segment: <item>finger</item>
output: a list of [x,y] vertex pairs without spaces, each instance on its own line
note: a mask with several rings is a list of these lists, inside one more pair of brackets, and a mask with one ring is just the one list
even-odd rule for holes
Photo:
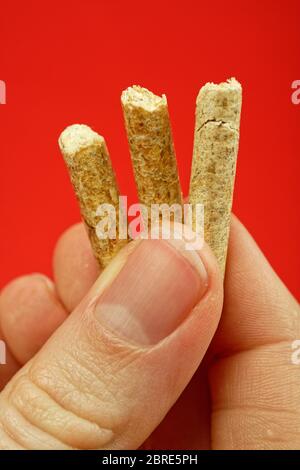
[[188,385],[164,419],[147,440],[143,444],[142,449],[153,450],[161,449],[166,450],[170,450],[174,449],[179,450],[205,450],[210,449],[211,444],[210,439],[210,395],[207,376],[207,369],[204,358],[201,364]]
[[218,343],[224,352],[228,348],[228,352],[239,351],[267,344],[291,339],[295,334],[299,325],[299,305],[276,274],[244,226],[233,215],[229,243],[225,287],[224,312],[218,334]]
[[299,427],[300,407],[298,392],[300,385],[299,369],[291,361],[291,343],[300,336],[299,321],[299,306],[272,269],[248,232],[237,219],[233,218],[232,222],[226,275],[224,308],[222,317],[214,343],[214,351],[218,358],[211,370],[211,384],[213,411],[212,428],[213,444],[214,448],[268,449],[300,448],[300,431]]
[[86,294],[99,275],[100,271],[97,263],[93,254],[87,234],[83,224],[79,223],[71,227],[62,235],[58,241],[54,252],[53,263],[54,279],[59,296],[66,308],[69,312],[74,309]]
[[[215,259],[206,247],[198,254],[193,251],[186,251],[183,241],[143,240],[133,242],[121,251],[102,274],[83,301],[56,332],[34,359],[21,370],[2,392],[0,405],[2,426],[17,445],[27,448],[74,448],[123,449],[138,448],[162,420],[184,389],[198,367],[216,329],[222,305],[222,283]],[[7,445],[4,436],[1,446]]]
[[47,277],[40,274],[34,274],[23,276],[13,281],[5,287],[1,293],[0,300],[0,316],[1,330],[9,349],[20,364],[26,363],[41,347],[51,335],[65,319],[67,314],[64,308],[58,299],[53,283]]

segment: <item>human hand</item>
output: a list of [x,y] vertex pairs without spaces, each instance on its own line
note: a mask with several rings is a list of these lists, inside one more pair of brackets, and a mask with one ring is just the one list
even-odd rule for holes
[[0,379],[3,385],[8,382],[0,397],[0,447],[19,449],[105,448],[110,449],[155,448],[230,448],[237,449],[300,448],[299,424],[300,402],[297,394],[300,383],[298,368],[291,362],[291,343],[300,337],[299,324],[299,306],[273,271],[244,227],[233,217],[229,246],[222,317],[215,335],[222,308],[223,285],[214,257],[206,245],[199,253],[185,251],[164,241],[133,242],[124,249],[98,279],[99,272],[82,225],[77,225],[64,234],[58,243],[54,256],[54,285],[44,277],[36,275],[19,278],[8,285],[1,293],[0,304],[1,332],[8,346],[8,364],[0,367]]

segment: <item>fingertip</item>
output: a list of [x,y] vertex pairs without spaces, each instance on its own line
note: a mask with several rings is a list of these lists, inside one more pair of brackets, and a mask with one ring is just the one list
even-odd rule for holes
[[22,364],[28,361],[41,347],[56,329],[65,319],[67,315],[57,296],[54,284],[51,280],[42,274],[34,273],[34,274],[23,276],[16,279],[7,285],[2,291],[0,301],[0,315],[1,329],[9,347],[16,359]]

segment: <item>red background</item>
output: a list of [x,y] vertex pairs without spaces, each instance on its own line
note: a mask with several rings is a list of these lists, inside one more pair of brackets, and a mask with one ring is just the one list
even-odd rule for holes
[[240,149],[234,201],[234,210],[252,233],[281,277],[296,296],[300,299],[299,212],[300,165],[299,160],[299,123],[300,107],[291,103],[292,81],[299,79],[300,37],[299,26],[300,0],[222,1],[120,1],[116,0],[6,1],[0,0],[0,79],[7,83],[7,105],[0,105],[0,136],[1,260],[0,287],[14,277],[27,272],[40,271],[51,274],[51,254],[57,238],[64,229],[79,220],[79,212],[63,161],[58,150],[57,139],[64,126],[78,122],[88,124],[105,136],[123,193],[129,195],[131,203],[136,199],[119,98],[122,89],[132,84],[142,84],[157,93],[167,93],[183,191],[187,193],[192,152],[195,98],[200,87],[207,81],[221,81],[233,75],[242,82],[244,93]]

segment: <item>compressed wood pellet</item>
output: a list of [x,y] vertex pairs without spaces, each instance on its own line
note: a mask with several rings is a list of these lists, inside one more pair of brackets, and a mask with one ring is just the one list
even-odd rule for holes
[[[138,194],[139,202],[150,209],[152,204],[182,204],[182,198],[170,123],[167,102],[165,95],[161,97],[155,95],[146,89],[139,86],[133,86],[122,92],[121,98],[127,134]],[[151,211],[148,210],[148,217]]]
[[222,84],[208,83],[201,88],[197,98],[196,107],[196,118],[192,170],[190,184],[189,202],[193,204],[199,203],[204,205],[204,235],[205,239],[212,249],[219,263],[220,268],[223,274],[225,269],[232,202],[239,138],[240,117],[242,97],[242,89],[239,83],[233,78]]
[[[127,241],[118,239],[119,203],[119,192],[104,138],[85,125],[76,124],[66,128],[62,133],[59,139],[59,145],[70,174],[70,177],[79,203],[82,216],[86,226],[94,254],[99,263],[100,267],[104,268],[109,263],[112,258]],[[97,210],[101,204],[110,204],[114,206],[116,213],[116,238],[112,239],[106,238],[101,240],[97,234],[97,225],[101,220],[101,216],[97,215]]]

